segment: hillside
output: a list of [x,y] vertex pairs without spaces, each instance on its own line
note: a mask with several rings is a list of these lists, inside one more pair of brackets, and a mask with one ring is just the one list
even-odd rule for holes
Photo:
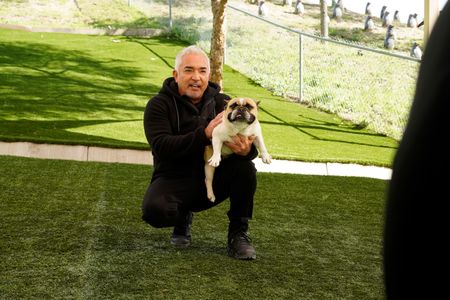
[[[0,23],[9,24],[42,27],[87,28],[126,27],[146,27],[155,28],[167,26],[167,16],[168,10],[167,1],[157,0],[152,1],[146,0],[97,0],[93,1],[85,0],[60,0],[56,1],[36,0],[9,0],[1,2],[0,11]],[[360,14],[346,11],[340,23],[331,17],[329,31],[330,37],[341,39],[376,48],[383,48],[383,42],[387,28],[381,26],[381,20],[374,16],[375,28],[371,33],[363,31],[365,16]],[[320,10],[318,5],[305,4],[305,15],[294,15],[294,7],[283,6],[283,0],[267,0],[266,4],[269,12],[267,19],[279,24],[308,33],[320,34]],[[421,46],[423,38],[423,28],[408,28],[405,24],[395,23],[396,43],[394,50],[408,55],[412,45],[416,40]],[[255,14],[258,14],[258,7],[247,0],[230,0],[229,4]],[[183,6],[188,8],[194,6],[204,5],[206,1],[191,0],[179,1],[173,1],[173,6]],[[209,14],[210,9],[205,9],[201,14]],[[327,13],[332,17],[332,10],[330,6]],[[365,6],[365,1],[360,3]]]
[[133,6],[128,6],[127,1],[119,0],[58,0],[54,1],[40,0],[8,0],[2,2],[0,8],[0,23],[27,26],[58,28],[93,28],[120,27],[138,27],[156,28],[160,25],[150,20],[149,20],[145,14]]
[[[370,32],[364,31],[364,23],[366,16],[364,15],[349,11],[345,11],[341,21],[332,18],[333,10],[331,6],[328,9],[328,16],[330,17],[329,32],[329,37],[353,42],[370,47],[382,49],[387,27],[382,27],[382,22],[378,15],[380,13],[375,11],[373,19],[375,24],[374,30]],[[268,11],[267,19],[290,28],[313,34],[320,35],[320,6],[311,4],[304,4],[305,12],[303,15],[295,15],[294,0],[292,6],[283,5],[284,0],[269,0],[265,1]],[[396,44],[394,50],[402,52],[408,56],[412,45],[416,41],[420,46],[423,41],[423,27],[419,28],[408,28],[405,23],[395,22],[394,27],[396,35]],[[258,15],[258,6],[250,1],[234,0],[236,1],[228,1],[234,6]],[[361,0],[361,5],[365,6],[366,2]]]

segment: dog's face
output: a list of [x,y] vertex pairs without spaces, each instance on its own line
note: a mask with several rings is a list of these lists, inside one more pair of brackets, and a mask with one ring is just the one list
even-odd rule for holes
[[235,122],[245,122],[249,124],[253,123],[257,117],[258,103],[253,100],[254,99],[248,98],[233,98],[227,102],[224,115],[226,120],[232,123]]

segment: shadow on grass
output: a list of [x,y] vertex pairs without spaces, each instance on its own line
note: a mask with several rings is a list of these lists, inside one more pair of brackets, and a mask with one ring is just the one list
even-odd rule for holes
[[[66,129],[89,125],[142,120],[145,105],[152,94],[156,94],[161,87],[145,82],[149,76],[148,63],[140,69],[133,58],[128,59],[122,55],[98,56],[86,50],[67,50],[67,47],[40,43],[19,41],[15,42],[3,41],[0,45],[0,79],[2,86],[0,93],[0,134],[4,140],[60,141],[66,143],[73,141],[77,143],[83,142],[129,146],[137,144],[144,148],[144,143],[134,143],[93,135],[69,132]],[[173,44],[168,40],[164,40],[168,48]]]
[[[127,37],[127,41],[133,43],[139,44],[151,53],[159,58],[161,62],[171,69],[174,69],[175,66],[170,63],[167,56],[166,58],[163,54],[159,53],[160,51],[153,46],[157,45],[161,46],[159,45],[166,44],[169,40],[172,46],[183,47],[189,46],[188,43],[173,39],[170,37],[164,36],[166,37],[153,37],[151,40],[147,39],[135,38],[131,37]],[[175,60],[171,58],[171,61]]]
[[123,99],[127,96],[147,97],[149,93],[157,91],[157,87],[146,84],[131,84],[133,79],[143,75],[140,70],[123,66],[127,62],[119,59],[101,60],[93,58],[89,53],[77,50],[70,51],[53,46],[35,43],[17,42],[13,43],[3,42],[0,46],[0,63],[5,70],[0,73],[0,78],[2,82],[2,95],[0,117],[9,117],[11,113],[20,114],[27,113],[49,118],[65,116],[70,117],[70,113],[107,113],[114,109],[138,110],[142,108]]
[[347,141],[340,139],[331,139],[323,138],[318,135],[314,135],[310,131],[304,130],[307,129],[322,130],[328,132],[338,132],[346,134],[358,135],[373,136],[382,136],[375,133],[351,130],[351,129],[346,130],[337,127],[342,127],[336,123],[326,122],[301,115],[298,115],[304,119],[309,119],[309,121],[302,124],[298,124],[288,122],[259,106],[259,109],[273,118],[281,122],[261,121],[262,124],[278,125],[283,126],[289,126],[314,139],[322,141],[344,143],[365,146],[381,147],[382,148],[396,149],[396,147],[392,145],[385,145],[370,143],[354,142],[361,139],[351,139],[351,141]]
[[[49,143],[73,145],[87,145],[106,146],[114,148],[123,148],[148,150],[148,144],[144,143],[121,140],[93,134],[87,134],[71,131],[71,129],[75,129],[80,127],[106,124],[110,124],[127,122],[142,121],[141,119],[131,119],[129,120],[40,120],[20,120],[16,121],[0,120],[0,140],[11,142],[15,142],[24,141],[40,143]],[[142,128],[142,136],[144,134]]]
[[90,22],[90,25],[95,28],[111,28],[109,27],[116,28],[147,28],[160,29],[161,27],[161,23],[159,23],[159,21],[152,18],[140,17],[142,18],[137,18],[129,22],[123,22],[115,20],[102,20]]
[[[239,97],[251,95],[255,95],[256,99],[262,102],[258,109],[263,113],[267,114],[273,120],[260,120],[260,123],[272,126],[281,126],[283,133],[287,127],[292,128],[299,132],[298,139],[302,139],[301,134],[308,136],[314,140],[328,142],[334,142],[340,144],[347,144],[374,147],[394,150],[398,147],[393,141],[383,135],[359,128],[351,122],[346,123],[339,118],[338,122],[333,117],[319,118],[318,116],[319,110],[308,108],[308,110],[314,110],[318,113],[307,113],[302,104],[291,102],[279,96],[275,96],[268,91],[261,88],[254,80],[244,77],[237,71],[227,66],[225,70],[236,79],[232,80],[232,86],[228,85],[226,93],[233,97]],[[277,110],[277,114],[274,109],[264,107],[264,103],[269,103],[272,102],[278,102],[277,107],[291,104],[296,107]],[[289,114],[285,112],[292,110],[299,113]],[[282,110],[284,112],[283,117],[279,114]],[[322,131],[323,135],[317,133]],[[330,116],[334,115],[326,113]],[[238,81],[240,83],[235,85]]]

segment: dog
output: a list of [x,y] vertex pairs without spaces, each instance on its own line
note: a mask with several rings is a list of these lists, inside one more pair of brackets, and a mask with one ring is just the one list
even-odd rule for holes
[[212,145],[208,145],[205,149],[204,157],[205,159],[205,180],[207,191],[207,197],[211,202],[215,202],[215,196],[213,190],[212,183],[215,169],[220,163],[222,157],[226,157],[233,153],[231,149],[222,143],[232,141],[232,137],[238,134],[245,136],[255,136],[254,143],[257,148],[260,152],[263,163],[270,164],[272,158],[268,152],[263,139],[261,127],[257,118],[257,114],[259,101],[257,102],[250,98],[234,98],[226,102],[225,111],[220,124],[215,127],[212,133]]

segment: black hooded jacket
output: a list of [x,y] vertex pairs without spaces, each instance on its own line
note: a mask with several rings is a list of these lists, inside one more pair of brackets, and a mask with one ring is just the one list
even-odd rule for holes
[[[213,118],[224,109],[225,103],[231,97],[220,93],[220,88],[217,84],[210,82],[199,105],[195,105],[185,96],[180,96],[178,92],[178,86],[174,78],[170,77],[165,80],[161,89],[158,94],[151,98],[146,107],[144,114],[144,128],[146,137],[152,150],[154,165],[153,180],[159,176],[171,177],[175,178],[189,176],[204,176],[204,160],[203,156],[205,146],[211,143],[205,134],[204,129]],[[258,155],[254,144],[250,153],[240,159],[253,159]]]

